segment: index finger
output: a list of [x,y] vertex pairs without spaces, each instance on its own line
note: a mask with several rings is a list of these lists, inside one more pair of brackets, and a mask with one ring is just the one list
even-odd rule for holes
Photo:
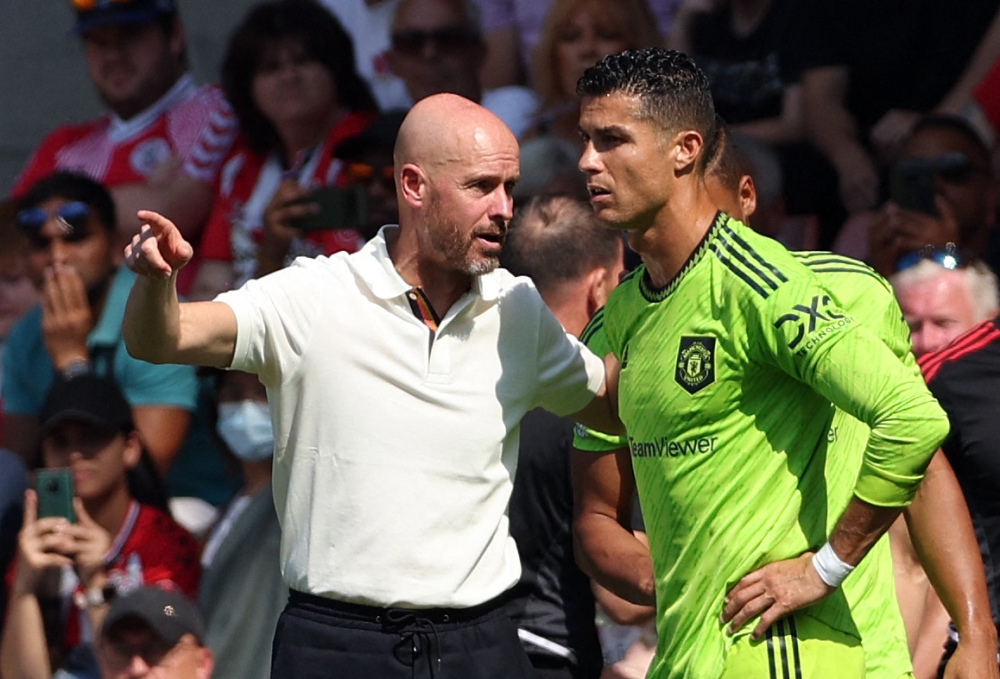
[[23,526],[27,528],[34,525],[37,520],[37,495],[34,490],[28,489],[25,492],[23,514]]
[[178,229],[172,221],[160,214],[156,212],[148,210],[139,210],[136,215],[140,220],[150,225],[154,233],[158,237],[165,235],[170,231]]

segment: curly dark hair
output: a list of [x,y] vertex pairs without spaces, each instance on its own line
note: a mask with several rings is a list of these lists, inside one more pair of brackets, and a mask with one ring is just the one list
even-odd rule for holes
[[647,48],[627,51],[606,57],[585,72],[577,83],[577,94],[583,97],[596,97],[614,93],[635,97],[640,101],[640,116],[659,124],[668,135],[688,128],[699,132],[708,146],[714,139],[716,117],[708,79],[689,56],[680,52],[658,48]]
[[339,102],[354,111],[378,109],[367,85],[356,71],[352,40],[334,16],[314,0],[278,0],[259,4],[252,8],[231,36],[222,67],[222,85],[251,148],[262,154],[282,149],[277,131],[253,100],[253,81],[269,43],[286,38],[299,39],[308,57],[324,65],[333,77]]

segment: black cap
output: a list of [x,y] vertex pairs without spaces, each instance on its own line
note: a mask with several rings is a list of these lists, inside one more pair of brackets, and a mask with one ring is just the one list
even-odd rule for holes
[[72,0],[72,5],[76,11],[77,21],[74,29],[77,34],[82,34],[92,29],[104,26],[119,26],[141,24],[155,21],[163,16],[177,13],[177,6],[175,0]]
[[128,593],[115,597],[110,606],[102,630],[102,635],[108,635],[112,627],[117,623],[128,618],[135,618],[147,624],[157,636],[167,643],[174,644],[185,634],[191,634],[202,644],[205,634],[204,624],[195,604],[179,591],[170,591],[154,586],[143,586]]
[[371,125],[358,135],[347,139],[337,146],[334,154],[338,159],[353,161],[360,161],[369,153],[375,151],[387,151],[391,154],[394,148],[398,132],[407,113],[405,110],[390,110],[379,116]]
[[46,434],[59,423],[69,420],[86,422],[111,431],[128,433],[134,429],[130,406],[113,380],[89,374],[77,376],[68,380],[57,379],[50,390],[39,414],[42,435]]

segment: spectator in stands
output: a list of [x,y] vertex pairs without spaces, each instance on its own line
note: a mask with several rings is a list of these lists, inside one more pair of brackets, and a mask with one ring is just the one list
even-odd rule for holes
[[840,2],[806,2],[802,37],[803,59],[803,100],[806,125],[810,136],[836,170],[841,203],[851,215],[875,208],[878,200],[880,168],[890,159],[923,113],[959,113],[972,88],[1000,53],[1000,31],[987,31],[1000,6],[996,0],[958,0],[950,4],[930,1],[898,4],[887,0],[847,0]]
[[[483,72],[483,85],[491,88],[524,83],[527,79],[532,62],[532,57],[543,33],[543,24],[553,11],[555,0],[476,0],[482,11],[482,23],[489,54]],[[653,30],[664,36],[671,32],[672,22],[680,0],[645,0],[657,22]],[[619,3],[601,3],[608,6]]]
[[660,40],[649,9],[644,0],[622,0],[613,4],[595,0],[556,0],[545,22],[532,62],[532,86],[541,99],[541,111],[536,133],[549,134],[569,140],[580,146],[581,142],[578,127],[579,99],[576,93],[576,84],[584,71],[605,56],[627,49],[656,46]]
[[102,679],[209,679],[213,676],[213,654],[206,645],[204,625],[194,605],[182,594],[155,587],[142,587],[115,600],[110,607],[98,644],[98,654],[102,671]]
[[[101,629],[111,598],[145,584],[161,584],[194,595],[199,579],[198,544],[164,510],[137,502],[130,477],[142,458],[142,442],[132,421],[131,408],[112,381],[87,374],[55,383],[41,411],[43,466],[71,469],[75,518],[38,516],[39,501],[35,491],[27,491],[8,614],[0,644],[0,670],[3,676],[24,679],[47,679],[61,666],[59,677],[98,677],[92,644],[93,630]],[[43,612],[54,601],[60,629],[47,637]]]
[[335,155],[344,162],[343,172],[349,184],[363,186],[367,195],[366,222],[360,232],[366,241],[372,239],[383,225],[398,223],[398,206],[395,185],[393,154],[396,138],[406,111],[396,110],[383,114],[363,132],[339,145]]
[[911,332],[914,354],[919,357],[926,353],[940,350],[974,326],[1000,313],[997,278],[980,260],[962,261],[961,255],[952,248],[939,248],[918,253],[919,259],[908,267],[898,271],[890,279]]
[[4,374],[2,389],[4,412],[3,445],[33,465],[37,454],[39,414],[48,391],[58,374],[67,377],[92,372],[115,379],[131,405],[136,427],[162,475],[182,447],[196,401],[197,384],[194,371],[187,366],[156,366],[131,358],[121,341],[121,323],[134,274],[120,265],[122,254],[116,235],[114,202],[105,187],[83,175],[60,172],[39,181],[20,199],[17,225],[28,241],[28,263],[31,276],[41,292],[42,303],[27,314],[12,330],[3,356]]
[[501,118],[519,139],[528,129],[537,111],[538,102],[530,89],[518,85],[485,90],[480,83],[480,70],[486,56],[486,49],[478,24],[470,14],[467,0],[402,0],[397,9],[392,28],[392,47],[387,56],[392,70],[403,79],[409,94],[414,102],[435,94],[454,93],[480,104]]
[[274,442],[266,391],[255,375],[238,371],[226,371],[219,377],[217,433],[240,465],[245,484],[223,510],[205,545],[201,560],[203,571],[198,601],[208,631],[201,638],[215,655],[215,679],[269,679],[271,647],[277,620],[288,599],[288,592],[280,573],[280,529],[271,492],[272,462]]
[[[511,533],[517,544],[523,570],[512,609],[522,643],[540,676],[573,679],[598,678],[603,664],[595,624],[595,606],[590,580],[575,564],[572,539],[573,493],[570,476],[570,454],[573,438],[573,422],[537,408],[522,419],[518,465],[509,510]],[[578,337],[625,273],[621,235],[600,226],[588,205],[564,196],[533,199],[512,221],[500,263],[513,274],[530,276],[553,314],[570,334]],[[629,614],[652,617],[653,609],[632,605],[605,592],[605,599],[611,600],[617,617]]]
[[75,32],[81,37],[88,71],[94,86],[109,112],[98,120],[62,126],[51,133],[34,153],[12,192],[20,197],[40,179],[60,169],[82,172],[111,188],[118,208],[116,223],[127,236],[138,230],[137,209],[155,207],[171,214],[190,239],[198,236],[212,202],[212,181],[235,132],[235,121],[218,87],[197,87],[187,70],[184,30],[174,0],[75,0],[76,21]]
[[387,55],[390,48],[391,25],[400,0],[320,0],[321,4],[335,16],[352,40],[357,71],[367,84],[381,111],[410,108],[412,103],[402,79],[393,73],[389,67]]
[[[16,221],[17,203],[14,199],[0,202],[0,357],[7,339],[15,324],[32,308],[40,301],[39,292],[29,275],[27,243],[17,228]],[[0,365],[0,382],[2,382],[2,365]]]
[[[990,161],[989,151],[974,130],[963,119],[953,116],[928,116],[919,122],[901,148],[889,174],[897,176],[896,185],[904,188],[890,190],[891,199],[870,219],[857,218],[848,224],[838,239],[836,250],[866,260],[883,275],[891,275],[902,255],[929,245],[943,246],[951,242],[977,256],[992,259],[987,255],[991,232],[995,226],[998,186]],[[919,176],[926,176],[928,194],[933,184],[933,206],[920,207]]]
[[577,168],[580,155],[577,145],[567,140],[547,135],[528,140],[521,145],[521,176],[513,194],[518,204],[524,203],[536,196],[552,196],[561,195],[586,201],[590,198],[586,188],[586,176]]
[[217,194],[199,253],[205,258],[192,297],[203,299],[280,268],[296,256],[357,250],[364,241],[356,230],[324,230],[305,233],[294,227],[295,220],[316,213],[319,207],[307,198],[314,188],[344,183],[334,152],[343,140],[359,133],[375,118],[375,103],[364,81],[356,74],[351,40],[334,17],[319,5],[309,0],[276,0],[255,5],[231,36],[223,65],[223,86],[240,122],[240,135],[223,165]]

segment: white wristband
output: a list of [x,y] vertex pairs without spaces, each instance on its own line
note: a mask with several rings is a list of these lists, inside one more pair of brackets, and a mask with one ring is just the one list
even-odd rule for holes
[[812,558],[812,564],[821,579],[830,587],[837,588],[855,568],[838,557],[828,541]]

